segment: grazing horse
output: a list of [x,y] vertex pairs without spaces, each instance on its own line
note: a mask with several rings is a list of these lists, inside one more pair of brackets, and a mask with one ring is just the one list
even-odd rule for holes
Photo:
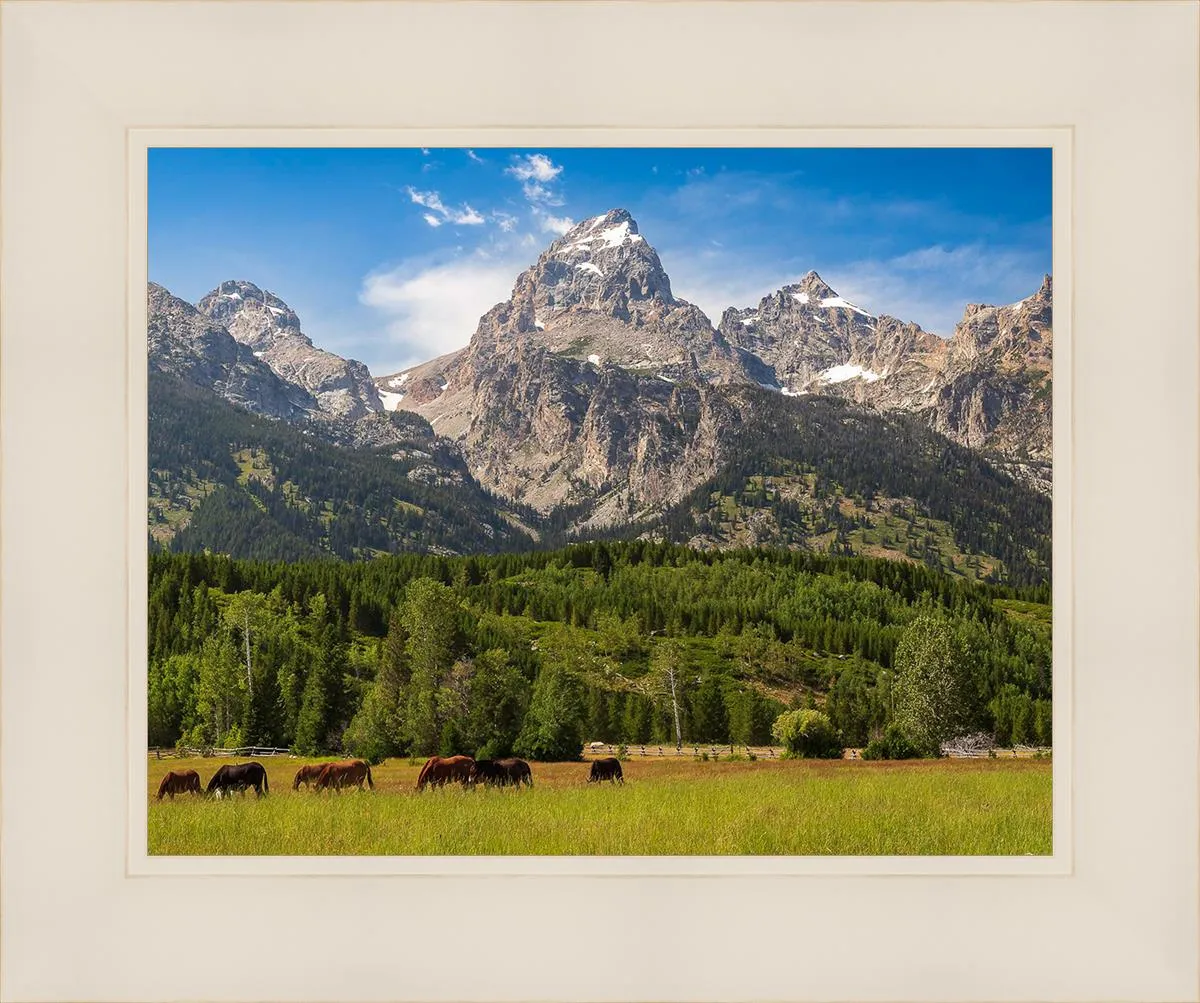
[[317,779],[320,774],[328,764],[324,763],[318,763],[314,764],[307,764],[300,767],[295,776],[293,786],[293,790],[298,790],[302,783],[307,787],[314,785]]
[[199,774],[195,770],[169,771],[164,777],[161,783],[156,796],[159,801],[167,794],[173,800],[175,793],[193,792],[198,794],[202,792]]
[[234,790],[245,791],[247,787],[254,787],[257,797],[269,792],[269,787],[266,770],[259,762],[250,762],[239,764],[227,764],[220,767],[211,779],[206,789],[206,793],[211,794],[218,792],[229,793]]
[[361,792],[364,780],[372,790],[374,786],[369,764],[362,760],[346,760],[323,765],[313,785],[316,790],[333,789],[339,792],[345,786],[357,786]]
[[507,784],[509,779],[507,771],[493,760],[489,759],[480,759],[475,762],[475,775],[472,783],[482,783],[489,786],[503,786]]
[[596,760],[592,762],[588,783],[607,780],[611,782],[620,782],[623,786],[623,776],[620,761],[614,757],[609,757]]
[[432,756],[425,764],[420,772],[417,783],[417,790],[422,792],[427,784],[438,788],[449,782],[456,782],[462,784],[464,788],[469,788],[475,779],[476,771],[476,761],[470,756],[456,756],[448,757]]
[[519,787],[524,784],[532,788],[533,784],[531,770],[527,762],[518,758],[513,757],[499,760],[496,765],[500,767],[505,771],[509,783]]

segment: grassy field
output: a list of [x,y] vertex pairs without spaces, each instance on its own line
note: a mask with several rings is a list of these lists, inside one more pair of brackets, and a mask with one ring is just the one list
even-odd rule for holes
[[336,794],[291,790],[292,779],[302,760],[264,758],[272,793],[259,801],[253,794],[221,801],[186,795],[158,802],[153,797],[166,770],[196,768],[205,784],[223,760],[153,759],[149,759],[149,853],[154,854],[278,854],[323,855],[493,854],[1012,855],[1051,853],[1051,766],[1047,760],[1016,759],[891,762],[837,761],[729,762],[636,758],[624,764],[626,785],[586,784],[588,763],[533,764],[534,789],[414,791],[418,766],[394,759],[373,768],[374,791]]

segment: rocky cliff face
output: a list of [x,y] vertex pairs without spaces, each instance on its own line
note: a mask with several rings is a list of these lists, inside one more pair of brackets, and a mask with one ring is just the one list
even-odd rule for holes
[[698,308],[674,297],[660,260],[627,211],[619,209],[583,222],[555,242],[516,280],[511,298],[484,314],[466,350],[378,381],[387,393],[397,392],[396,405],[427,417],[439,434],[458,439],[474,475],[493,490],[546,512],[562,504],[592,503],[594,522],[620,521],[644,509],[673,503],[712,472],[722,457],[721,430],[734,411],[718,388],[753,384],[746,358],[722,337]]
[[148,356],[151,369],[170,374],[212,390],[228,401],[255,413],[294,422],[304,422],[317,408],[317,402],[306,390],[281,378],[246,345],[239,342],[220,324],[157,284],[150,283],[148,290]]
[[625,209],[617,209],[582,222],[547,248],[533,266],[518,276],[510,300],[482,322],[472,347],[487,339],[497,348],[521,334],[552,353],[601,366],[608,364],[678,379],[699,372],[708,382],[732,382],[744,377],[736,354],[699,308],[675,297],[656,251],[638,231],[637,223]]
[[1040,288],[1030,297],[1008,306],[969,305],[946,348],[947,364],[928,409],[932,427],[969,446],[987,448],[1012,459],[1051,460],[1052,379],[1052,280],[1046,275]]
[[561,505],[587,503],[593,524],[620,521],[676,502],[723,464],[733,433],[753,418],[756,386],[770,387],[787,396],[837,395],[873,409],[921,413],[936,430],[963,444],[1011,453],[1015,461],[1049,458],[1049,392],[1050,284],[1018,305],[969,308],[953,339],[944,339],[890,316],[875,316],[843,298],[814,272],[762,299],[756,307],[726,310],[716,331],[697,308],[675,297],[657,254],[624,209],[585,220],[556,241],[515,282],[511,297],[484,314],[467,348],[376,382],[390,405],[424,415],[441,435],[458,441],[475,477],[498,493],[546,511]]
[[784,394],[834,394],[881,410],[899,410],[926,414],[933,428],[958,442],[1023,459],[1050,460],[1050,386],[1052,335],[1052,290],[1049,276],[1031,297],[1005,307],[970,305],[951,339],[943,339],[893,317],[872,315],[841,297],[812,271],[799,282],[762,299],[757,307],[725,310],[719,330],[731,344],[755,355],[771,368],[771,377]]
[[368,369],[360,362],[346,359],[315,347],[309,337],[302,332],[298,316],[288,305],[272,293],[265,292],[250,282],[231,280],[223,283],[199,301],[198,309],[229,332],[237,342],[247,347],[283,379],[304,388],[316,401],[321,410],[335,417],[352,421],[384,408]]
[[287,421],[307,422],[315,434],[340,445],[378,449],[399,441],[393,410],[411,411],[428,422],[440,443],[460,452],[472,476],[491,491],[543,511],[577,505],[585,526],[633,521],[672,506],[747,447],[746,429],[766,440],[788,433],[780,421],[802,421],[801,409],[769,407],[762,387],[785,397],[835,395],[874,411],[915,413],[949,439],[1000,456],[1006,470],[1047,492],[1049,488],[1052,314],[1050,278],[1026,300],[1003,307],[971,305],[949,340],[887,315],[875,316],[843,298],[813,271],[748,308],[726,310],[716,330],[698,308],[675,297],[658,255],[627,211],[618,209],[584,221],[553,243],[515,281],[510,298],[485,313],[466,348],[374,381],[363,365],[315,348],[288,304],[248,282],[226,281],[193,308],[156,286],[151,289],[151,364],[213,389],[230,401]]

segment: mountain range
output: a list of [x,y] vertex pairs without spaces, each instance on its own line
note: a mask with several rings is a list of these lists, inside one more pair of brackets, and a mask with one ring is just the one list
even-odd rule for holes
[[[1052,309],[1051,277],[1018,304],[969,306],[949,339],[887,315],[876,316],[838,295],[814,270],[751,306],[727,308],[716,325],[696,306],[676,297],[658,255],[627,211],[618,208],[575,225],[515,279],[511,296],[485,313],[465,348],[399,372],[373,377],[364,365],[316,348],[287,303],[247,281],[225,281],[193,306],[151,283],[148,330],[151,383],[151,535],[157,546],[244,550],[236,513],[254,508],[258,551],[355,556],[410,548],[461,552],[519,548],[598,536],[656,536],[704,547],[770,545],[920,560],[966,577],[1025,583],[1049,577]],[[172,407],[188,408],[204,420],[166,420]],[[346,487],[374,477],[373,494]]]

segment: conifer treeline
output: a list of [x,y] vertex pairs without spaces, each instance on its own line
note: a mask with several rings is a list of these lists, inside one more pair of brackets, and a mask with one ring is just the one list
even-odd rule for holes
[[409,553],[359,563],[242,561],[209,554],[153,554],[150,563],[149,643],[151,744],[231,745],[250,742],[293,747],[304,753],[342,749],[369,756],[458,752],[561,758],[577,755],[582,741],[674,742],[674,717],[665,680],[674,677],[684,741],[758,743],[769,741],[771,722],[786,707],[822,707],[850,745],[863,745],[891,721],[891,670],[898,640],[922,610],[945,617],[971,654],[981,725],[1008,741],[1049,740],[1050,662],[1049,585],[1015,588],[970,584],[918,564],[784,551],[699,552],[670,544],[634,541],[578,544],[558,551],[454,558]]

